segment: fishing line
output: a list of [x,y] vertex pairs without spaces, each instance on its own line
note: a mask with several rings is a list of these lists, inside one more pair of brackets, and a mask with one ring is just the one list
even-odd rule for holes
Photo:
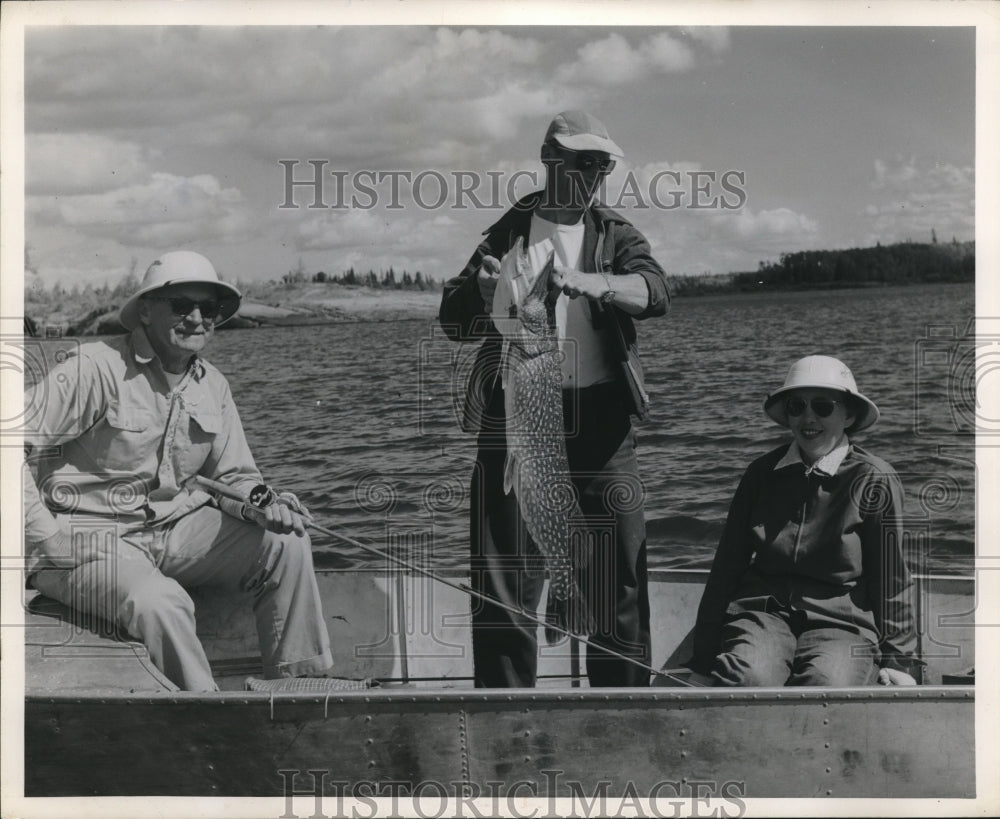
[[[586,636],[576,634],[556,624],[550,623],[515,606],[505,603],[462,583],[453,582],[406,560],[406,559],[381,550],[334,531],[315,522],[303,520],[309,527],[321,533],[414,571],[436,582],[525,618],[534,623],[551,629],[583,644],[592,647],[658,676],[665,677],[686,687],[702,687],[697,684],[665,671],[653,667],[598,643],[593,642]],[[207,478],[197,474],[193,479],[206,488],[220,495],[250,505],[250,497],[225,484]]]

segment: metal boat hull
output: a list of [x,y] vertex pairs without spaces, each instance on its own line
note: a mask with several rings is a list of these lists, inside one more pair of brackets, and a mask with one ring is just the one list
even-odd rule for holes
[[508,693],[354,692],[333,696],[282,694],[163,695],[143,697],[31,697],[27,704],[25,762],[27,796],[280,796],[317,789],[330,798],[354,791],[375,795],[393,783],[405,793],[436,783],[451,795],[473,787],[484,793],[567,797],[604,791],[609,795],[678,795],[671,784],[709,783],[717,798],[725,792],[746,797],[974,797],[974,697],[969,687],[932,687],[906,691],[828,690],[802,693],[764,689],[734,694],[718,690],[513,691]]
[[[574,688],[566,677],[571,659],[566,644],[542,650],[542,687],[529,690],[475,690],[469,684],[468,603],[457,593],[399,575],[371,573],[320,573],[320,584],[344,673],[393,678],[396,682],[378,690],[321,694],[226,691],[208,695],[167,691],[144,667],[125,670],[135,650],[63,621],[29,624],[28,688],[25,705],[25,791],[27,796],[286,796],[316,792],[331,800],[346,795],[387,796],[386,788],[406,793],[577,798],[636,796],[661,799],[696,794],[738,798],[797,797],[975,797],[975,700],[972,686],[835,689]],[[924,644],[935,657],[932,683],[940,680],[942,669],[971,665],[971,598],[953,580],[926,596]],[[702,577],[696,573],[664,574],[653,582],[654,657],[683,657]],[[211,656],[230,669],[253,666],[254,643],[246,611],[233,615],[223,601],[199,599],[199,624]]]

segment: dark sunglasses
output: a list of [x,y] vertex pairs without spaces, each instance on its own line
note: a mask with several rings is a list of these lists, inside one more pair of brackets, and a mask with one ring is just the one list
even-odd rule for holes
[[564,154],[568,155],[572,155],[572,164],[575,169],[584,172],[590,171],[597,167],[600,173],[605,174],[613,170],[616,165],[616,160],[609,157],[599,157],[589,153],[579,152],[556,145],[555,147]]
[[587,172],[597,167],[601,174],[608,173],[615,167],[616,163],[614,159],[608,158],[599,158],[592,155],[584,154],[577,154],[575,157],[574,166],[577,170]]
[[[828,398],[816,397],[811,399],[808,403],[811,407],[813,412],[817,417],[824,418],[829,417],[833,412],[839,402]],[[797,397],[788,398],[785,404],[786,413],[790,417],[799,417],[804,413],[807,406],[807,402],[804,398]]]
[[175,297],[147,296],[146,299],[169,302],[172,313],[179,317],[185,317],[191,314],[197,307],[204,320],[214,320],[219,316],[223,306],[217,299],[195,300],[188,297]]

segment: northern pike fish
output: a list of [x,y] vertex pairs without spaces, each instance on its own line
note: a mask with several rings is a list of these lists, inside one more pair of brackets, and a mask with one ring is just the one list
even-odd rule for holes
[[[572,547],[570,520],[582,516],[570,475],[565,439],[562,386],[561,353],[554,318],[554,305],[560,291],[550,289],[553,254],[535,280],[531,282],[531,268],[521,237],[502,261],[495,299],[494,322],[504,338],[501,371],[505,398],[507,451],[504,474],[504,493],[514,492],[528,532],[544,559],[550,577],[546,621],[576,634],[590,634],[593,630],[587,605],[576,579],[574,558],[583,559],[582,549]],[[562,636],[560,632],[546,628],[546,639],[551,645]]]

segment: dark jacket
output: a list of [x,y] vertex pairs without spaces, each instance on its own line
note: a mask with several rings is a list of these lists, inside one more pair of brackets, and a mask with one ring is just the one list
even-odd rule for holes
[[[646,280],[650,295],[648,307],[640,314],[633,316],[614,307],[591,301],[590,306],[595,327],[607,327],[619,364],[618,382],[630,413],[641,419],[648,415],[649,400],[645,390],[633,320],[666,314],[669,303],[665,272],[652,256],[648,242],[630,222],[610,209],[595,204],[584,213],[585,227],[581,266],[583,271],[613,275],[639,274]],[[537,191],[521,199],[484,233],[486,237],[458,276],[446,282],[438,318],[446,335],[454,341],[483,341],[469,378],[462,427],[467,431],[478,431],[481,425],[483,408],[488,407],[499,382],[497,378],[502,340],[487,311],[479,290],[477,275],[484,257],[488,255],[501,259],[521,235],[527,244],[532,214],[543,192]]]
[[728,617],[747,611],[767,611],[773,605],[805,612],[811,622],[845,629],[877,645],[881,654],[880,665],[910,671],[921,663],[915,656],[916,630],[911,601],[912,581],[903,553],[904,531],[902,486],[894,469],[883,460],[853,445],[834,476],[807,475],[801,462],[774,469],[788,449],[785,444],[750,464],[735,494],[700,606],[694,636],[694,656],[689,666],[707,674],[720,647],[722,625]]

